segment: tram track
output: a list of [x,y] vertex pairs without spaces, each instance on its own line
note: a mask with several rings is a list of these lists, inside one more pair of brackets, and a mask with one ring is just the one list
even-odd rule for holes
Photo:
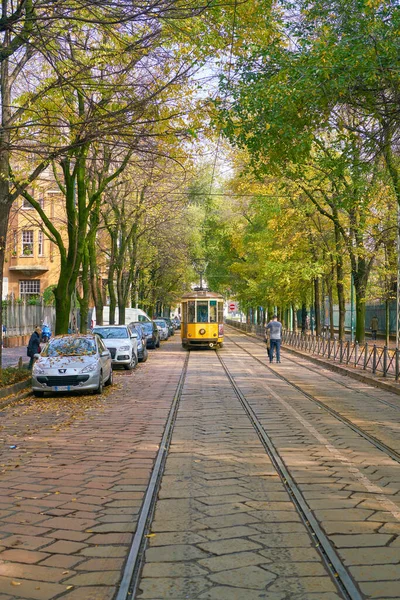
[[220,363],[223,368],[240,403],[257,433],[259,438],[289,494],[311,536],[318,541],[317,546],[328,570],[345,600],[362,600],[363,596],[359,590],[353,579],[318,522],[299,487],[295,482],[274,444],[248,401],[235,380],[219,351],[215,351]]
[[[400,463],[400,453],[383,442],[370,434],[352,422],[352,421],[324,403],[308,392],[307,392],[298,385],[292,382],[282,374],[270,367],[264,362],[245,348],[239,344],[229,336],[225,336],[225,337],[260,364],[266,369],[280,379],[298,391],[320,408],[327,412],[339,421],[347,426],[353,431],[398,463]],[[297,365],[296,361],[292,361]]]
[[[303,485],[304,481],[296,481],[296,475],[287,459],[282,445],[274,435],[274,429],[270,432],[264,421],[262,405],[252,398],[252,385],[248,392],[247,388],[254,374],[258,379],[259,390],[263,389],[272,394],[271,398],[281,403],[283,410],[295,417],[326,450],[329,461],[333,460],[342,465],[355,482],[363,485],[367,491],[382,508],[379,510],[392,512],[396,521],[400,521],[400,510],[385,494],[385,490],[372,483],[362,467],[358,467],[347,454],[341,454],[340,444],[337,450],[335,442],[329,442],[324,429],[319,433],[319,425],[314,425],[293,408],[285,397],[273,390],[262,378],[261,371],[254,362],[248,360],[245,367],[240,364],[241,356],[235,351],[232,355],[233,345],[226,350],[208,354],[214,354],[217,359],[210,364],[220,365],[222,379],[227,377],[229,387],[235,396],[263,446],[264,450],[296,510],[324,564],[326,574],[335,584],[338,595],[346,600],[361,600],[365,597],[362,586],[343,558],[341,552],[344,546],[338,545],[330,530],[326,528],[326,517],[321,517],[307,494],[308,487]],[[141,510],[135,537],[132,544],[119,590],[115,600],[133,600],[141,587],[142,568],[146,562],[145,553],[155,511],[160,509],[158,495],[177,417],[179,422],[178,409],[186,378],[195,377],[196,369],[189,368],[189,357],[192,353],[187,352],[182,371],[170,410],[154,468]],[[239,344],[228,338],[229,342],[267,369],[267,365]],[[279,377],[303,395],[308,401],[308,394],[285,378]],[[326,463],[326,458],[322,458],[315,466]],[[171,502],[164,496],[160,503]],[[274,369],[270,368],[271,373],[280,376]],[[150,552],[157,548],[150,543]],[[149,572],[145,580],[149,586]],[[198,498],[201,504],[203,495]],[[197,456],[196,463],[201,463]],[[339,494],[338,502],[342,501]],[[345,500],[342,508],[346,507]],[[342,424],[349,425],[342,420]]]
[[187,372],[190,354],[191,353],[187,352],[183,367],[171,405],[161,441],[150,479],[142,505],[135,533],[123,573],[121,581],[115,600],[134,600],[139,582],[147,541],[146,535],[148,534],[153,516],[158,493],[169,449]]
[[[300,363],[292,357],[287,357],[287,355],[284,359],[311,372],[321,376],[345,388],[358,395],[362,395],[366,397],[370,398],[376,402],[383,404],[392,408],[400,412],[400,404],[395,404],[386,400],[382,399],[360,390],[354,388],[344,382],[339,382],[335,379],[324,372],[323,374],[319,371],[311,367],[311,366]],[[244,337],[256,345],[261,347],[265,345],[259,339],[238,331],[239,332],[234,332]],[[230,336],[225,335],[226,338],[231,339],[232,342],[237,344]],[[307,361],[307,357],[303,356],[302,358]]]

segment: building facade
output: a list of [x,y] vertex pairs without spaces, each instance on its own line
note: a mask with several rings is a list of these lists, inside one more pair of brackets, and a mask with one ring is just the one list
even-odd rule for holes
[[[46,235],[42,220],[36,211],[25,198],[20,197],[13,205],[10,216],[3,279],[3,298],[13,298],[23,300],[28,300],[42,295],[46,288],[57,283],[60,269],[60,255],[57,246]],[[61,233],[65,227],[65,214],[63,208],[63,197],[52,177],[48,170],[41,178],[30,192],[40,203],[44,211]]]

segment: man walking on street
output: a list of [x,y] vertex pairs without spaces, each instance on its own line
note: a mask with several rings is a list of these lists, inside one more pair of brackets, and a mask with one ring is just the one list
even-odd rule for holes
[[371,336],[373,340],[376,340],[377,338],[378,325],[379,325],[378,319],[376,315],[372,318],[370,328],[371,326]]
[[266,333],[269,334],[270,345],[269,356],[270,363],[273,363],[274,352],[275,347],[276,358],[276,362],[280,364],[280,350],[282,331],[282,324],[278,320],[277,315],[273,315],[272,319],[266,326]]

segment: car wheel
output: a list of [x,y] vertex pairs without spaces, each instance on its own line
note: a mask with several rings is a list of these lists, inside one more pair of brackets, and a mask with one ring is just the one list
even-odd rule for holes
[[100,396],[103,392],[103,374],[101,370],[99,377],[99,383],[98,387],[94,390],[94,394],[99,394]]
[[110,371],[110,375],[109,377],[105,383],[106,386],[111,386],[113,383],[113,372],[112,367]]
[[132,353],[131,360],[129,364],[128,365],[124,365],[126,370],[132,370],[135,368],[136,364],[136,357],[134,353]]
[[33,395],[36,397],[43,398],[44,396],[44,392],[42,391],[33,391]]
[[146,362],[148,358],[148,353],[147,349],[144,349],[143,356],[141,360],[141,362]]
[[156,348],[159,348],[160,346],[160,341],[159,339],[155,345]]

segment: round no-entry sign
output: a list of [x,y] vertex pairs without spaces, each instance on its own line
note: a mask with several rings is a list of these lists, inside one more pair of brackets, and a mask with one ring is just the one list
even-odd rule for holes
[[236,304],[232,302],[233,303],[229,303],[229,310],[231,311],[235,311],[236,309]]

